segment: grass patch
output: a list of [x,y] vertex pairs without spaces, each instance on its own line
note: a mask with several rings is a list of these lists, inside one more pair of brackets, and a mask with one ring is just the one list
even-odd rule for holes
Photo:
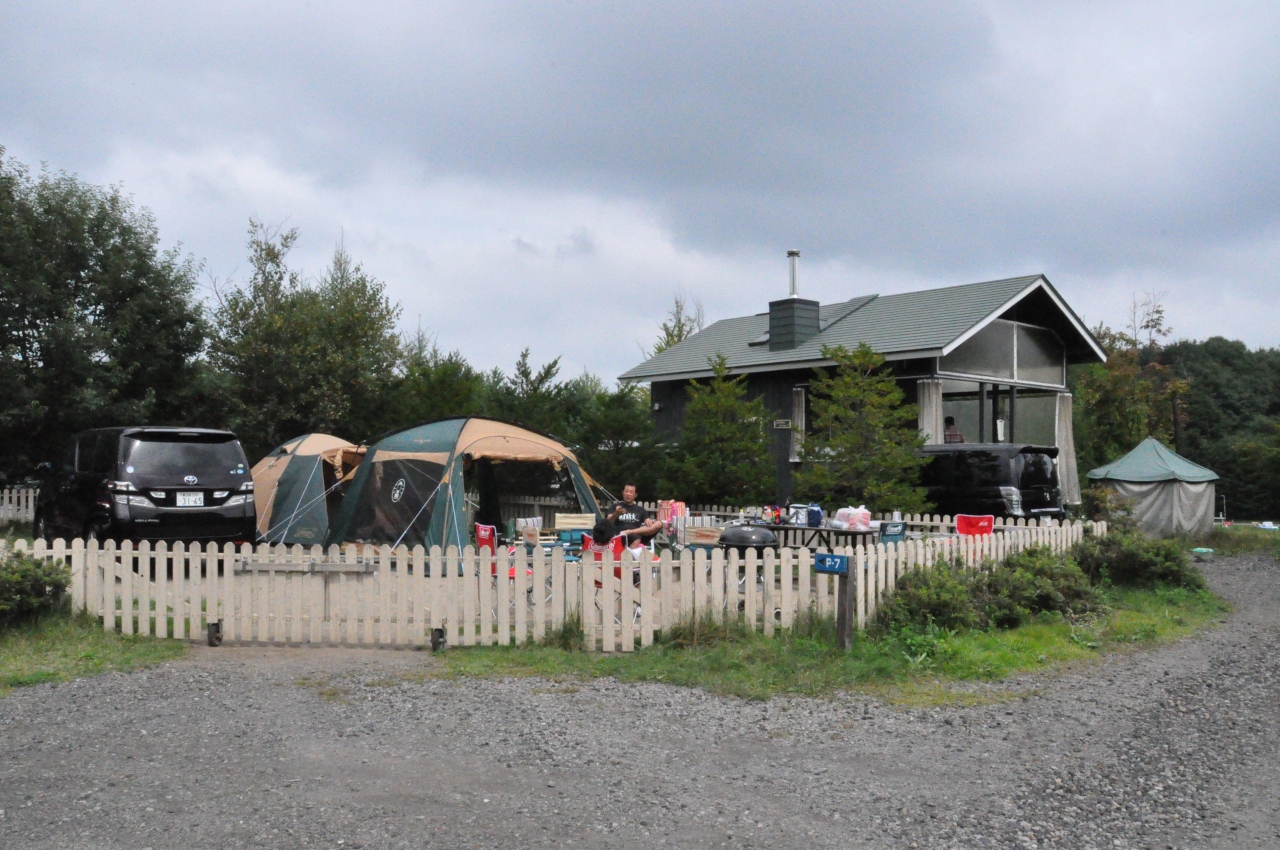
[[29,542],[33,541],[32,526],[31,522],[22,522],[10,521],[8,522],[0,522],[0,536],[11,544],[15,541],[21,539]]
[[351,692],[351,688],[334,682],[328,677],[302,677],[294,681],[297,686],[313,690],[324,700],[330,702],[347,702]]
[[61,681],[111,671],[131,671],[151,666],[182,656],[186,650],[182,642],[104,632],[100,621],[87,615],[55,615],[44,617],[32,623],[14,625],[0,631],[0,697],[14,687]]
[[1276,557],[1280,557],[1280,531],[1270,531],[1247,525],[1234,525],[1230,527],[1217,526],[1208,534],[1189,545],[1212,548],[1217,556],[1226,556],[1258,552],[1268,553]]
[[1161,587],[1102,589],[1102,609],[1095,615],[1074,623],[1056,612],[1047,612],[1014,629],[947,631],[860,636],[849,654],[834,648],[834,626],[828,618],[802,618],[796,627],[771,638],[743,629],[682,624],[654,646],[628,654],[587,654],[545,645],[463,648],[446,651],[425,675],[451,677],[534,676],[563,682],[579,678],[612,677],[624,682],[645,681],[704,688],[715,693],[759,700],[781,695],[816,696],[854,689],[867,691],[893,702],[912,705],[971,704],[1024,697],[1029,693],[966,687],[966,683],[998,681],[1014,674],[1092,660],[1102,653],[1178,639],[1219,620],[1228,609],[1223,601],[1208,591]]

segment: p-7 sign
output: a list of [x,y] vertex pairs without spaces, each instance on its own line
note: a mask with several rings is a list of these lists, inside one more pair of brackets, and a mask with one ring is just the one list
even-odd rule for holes
[[844,575],[848,575],[848,556],[833,554],[819,553],[814,556],[814,571],[821,573]]

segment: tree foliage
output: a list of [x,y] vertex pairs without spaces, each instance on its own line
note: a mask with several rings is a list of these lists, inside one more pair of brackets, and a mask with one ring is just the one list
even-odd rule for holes
[[656,441],[649,405],[649,393],[644,387],[623,385],[611,390],[599,390],[584,411],[574,440],[579,447],[577,453],[582,464],[608,492],[620,496],[623,486],[628,483],[635,484],[643,498],[652,498],[658,493],[658,482],[664,458]]
[[677,292],[674,297],[672,307],[666,319],[660,327],[660,333],[652,348],[645,355],[651,357],[674,346],[703,329],[705,322],[705,312],[702,304],[697,298],[691,298],[682,292]]
[[22,472],[60,450],[72,433],[85,428],[124,422],[178,423],[201,389],[201,375],[196,361],[204,345],[204,322],[194,292],[198,266],[175,251],[161,251],[155,221],[116,188],[93,187],[65,173],[31,175],[21,164],[4,158],[0,147],[0,389],[6,398],[0,417],[0,439],[5,443],[7,472]]
[[1159,359],[1166,338],[1172,333],[1166,322],[1159,294],[1149,293],[1141,299],[1134,298],[1128,328],[1118,331],[1101,324],[1092,330],[1108,355],[1107,363],[1090,365],[1073,370],[1074,426],[1079,470],[1082,475],[1089,470],[1122,456],[1148,436],[1154,436],[1170,446],[1174,443],[1174,399],[1188,391],[1189,384]]
[[247,285],[223,293],[215,317],[219,332],[212,342],[211,360],[227,377],[230,389],[231,423],[253,458],[291,437],[312,431],[342,434],[361,441],[383,431],[384,405],[399,357],[399,339],[394,328],[401,310],[386,297],[384,285],[366,274],[341,247],[335,249],[332,262],[312,286],[297,271],[287,268],[286,257],[297,237],[297,229],[281,232],[251,220],[249,246],[253,274]]
[[776,478],[766,425],[768,413],[761,398],[748,399],[745,377],[730,377],[724,356],[720,355],[710,360],[714,375],[710,380],[691,382],[678,444],[667,464],[661,489],[691,503],[715,503],[735,505],[759,504],[773,499]]
[[1203,341],[1181,341],[1166,347],[1159,355],[1161,362],[1190,385],[1180,399],[1183,416],[1183,453],[1190,459],[1219,473],[1218,494],[1226,497],[1229,517],[1257,519],[1280,518],[1280,471],[1269,460],[1268,447],[1275,445],[1280,421],[1280,349],[1250,349],[1241,342],[1216,337]]
[[916,455],[923,442],[917,431],[917,406],[904,403],[905,397],[897,382],[883,367],[886,360],[863,343],[852,351],[840,346],[823,348],[824,357],[836,363],[830,372],[819,371],[809,390],[814,424],[804,443],[804,463],[795,476],[796,495],[830,505],[866,505],[871,511],[924,511],[928,506],[924,488],[919,486],[919,472],[926,460]]
[[476,414],[483,411],[486,388],[485,375],[474,369],[459,351],[443,352],[432,337],[420,331],[402,341],[399,368],[390,388],[388,430],[450,417]]

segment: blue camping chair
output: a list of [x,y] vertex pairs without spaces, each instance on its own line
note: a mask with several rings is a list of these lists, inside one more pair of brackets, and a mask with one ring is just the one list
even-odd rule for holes
[[882,522],[879,529],[878,542],[886,544],[904,542],[906,535],[906,522]]

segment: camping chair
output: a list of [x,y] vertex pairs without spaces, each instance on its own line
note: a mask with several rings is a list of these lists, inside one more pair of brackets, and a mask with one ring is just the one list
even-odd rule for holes
[[992,533],[994,525],[994,515],[979,516],[958,514],[955,518],[956,534],[961,535],[986,536]]
[[[602,562],[605,554],[610,552],[615,563],[613,570],[615,576],[619,581],[623,581],[623,569],[622,558],[626,549],[624,536],[620,535],[615,536],[608,544],[604,545],[595,543],[589,534],[583,534],[582,560],[584,565],[592,561]],[[633,612],[633,623],[638,621],[641,606],[637,603]],[[633,582],[638,584],[639,568],[638,564],[633,570]],[[603,589],[603,582],[597,578],[593,583],[598,592]],[[603,612],[604,608],[597,591],[595,603]],[[588,554],[592,556],[589,560]]]
[[497,545],[497,528],[494,526],[475,523],[475,535],[477,551],[487,547],[491,554],[496,553]]
[[906,536],[906,522],[881,522],[878,538],[878,542],[887,544],[890,543],[900,543],[904,541]]

